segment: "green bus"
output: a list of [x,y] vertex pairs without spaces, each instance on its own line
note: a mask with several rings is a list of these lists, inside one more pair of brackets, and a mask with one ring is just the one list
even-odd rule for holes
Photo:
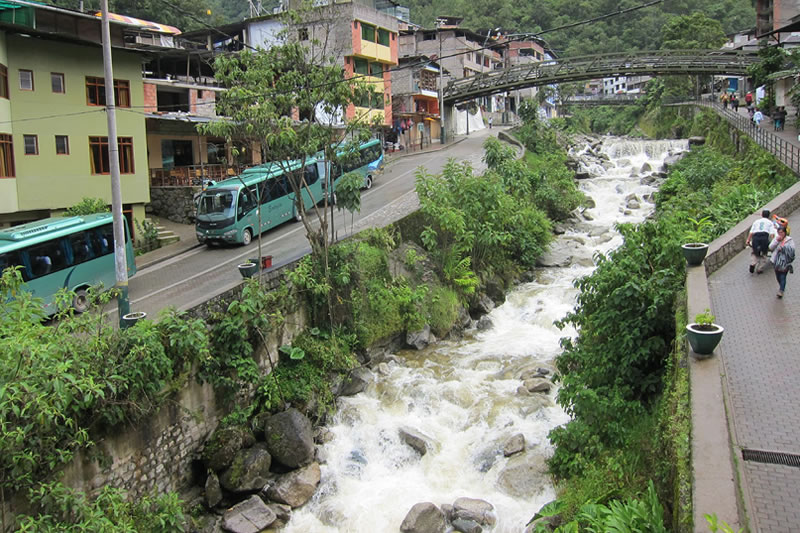
[[[62,287],[74,292],[72,307],[79,313],[87,310],[90,304],[87,295],[87,288],[95,286],[114,287],[116,280],[112,213],[92,214],[94,215],[50,218],[9,228],[0,229],[0,271],[10,267],[20,266],[25,288],[44,301],[44,311],[48,316],[57,312],[53,297]],[[136,271],[133,249],[128,228],[125,226],[128,275],[133,276]]]
[[[295,197],[284,170],[291,172],[299,170],[301,162],[295,161],[288,164],[269,163],[248,169],[238,176],[215,183],[202,192],[197,200],[196,233],[197,240],[210,246],[223,243],[248,245],[255,236],[289,220],[300,220],[303,214],[297,212],[294,201]],[[329,166],[322,155],[308,159],[303,167],[304,178],[309,191],[303,190],[303,205],[304,211],[323,200],[326,191],[325,176],[330,175],[334,185],[334,203],[336,181],[347,172],[356,172],[364,176],[363,188],[370,188],[376,175],[382,169],[384,155],[380,141],[375,139],[360,145],[358,156],[347,158],[348,164]],[[261,207],[261,226],[258,232],[258,201],[260,197]]]

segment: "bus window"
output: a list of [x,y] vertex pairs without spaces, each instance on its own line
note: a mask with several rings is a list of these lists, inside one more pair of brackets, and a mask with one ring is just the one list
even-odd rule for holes
[[72,255],[72,264],[80,264],[93,258],[94,256],[88,240],[89,236],[87,232],[79,232],[68,237]]
[[203,193],[200,199],[198,210],[198,215],[205,215],[215,213],[223,213],[226,218],[232,218],[234,214],[234,205],[235,197],[232,190],[218,190],[210,189]]
[[305,183],[308,185],[315,184],[319,177],[316,164],[309,164],[304,169],[304,175]]
[[274,200],[278,199],[288,194],[287,184],[285,176],[282,176],[269,180],[269,199]]
[[33,278],[37,278],[62,269],[67,266],[65,256],[63,252],[61,240],[59,239],[28,247],[25,251],[29,255]]
[[95,257],[97,257],[113,253],[114,249],[113,244],[113,225],[107,225],[90,230],[90,240]]
[[238,205],[237,210],[237,217],[240,219],[254,209],[256,205],[256,197],[251,195],[249,191],[244,190],[239,193]]
[[6,268],[19,266],[23,268],[20,269],[24,281],[27,281],[31,279],[30,271],[23,262],[20,253],[16,251],[0,254],[0,275]]

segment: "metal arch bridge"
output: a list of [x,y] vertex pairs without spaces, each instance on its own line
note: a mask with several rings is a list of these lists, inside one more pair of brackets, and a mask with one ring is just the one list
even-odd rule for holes
[[522,88],[609,77],[647,75],[697,75],[701,74],[724,75],[746,75],[747,67],[760,61],[756,52],[712,50],[660,50],[583,56],[517,65],[449,82],[443,90],[444,105],[452,105],[476,98]]

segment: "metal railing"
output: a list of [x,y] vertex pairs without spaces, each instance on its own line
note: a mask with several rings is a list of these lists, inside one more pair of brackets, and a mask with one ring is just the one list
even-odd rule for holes
[[752,120],[730,109],[723,108],[721,104],[714,101],[704,100],[699,100],[691,103],[698,105],[711,108],[739,130],[747,134],[757,144],[774,155],[779,160],[796,174],[800,174],[800,146],[784,139],[768,129],[768,117],[764,119],[760,126],[756,126]]
[[203,165],[193,165],[169,168],[150,168],[150,185],[155,187],[162,186],[183,186],[202,185],[204,181],[210,180],[219,181],[238,174],[242,169],[238,167],[229,167],[225,165],[217,164],[207,164]]

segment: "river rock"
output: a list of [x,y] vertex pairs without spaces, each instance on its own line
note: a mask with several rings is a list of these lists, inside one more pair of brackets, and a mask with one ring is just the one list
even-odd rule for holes
[[485,284],[484,290],[488,297],[497,305],[504,303],[506,299],[505,288],[501,282],[497,278],[493,278],[486,281]]
[[493,505],[485,500],[465,497],[460,497],[453,504],[454,509],[453,514],[454,520],[461,519],[474,521],[481,525],[491,527],[496,523],[496,517]]
[[586,170],[579,170],[581,171],[576,171],[574,175],[574,179],[578,180],[582,180],[589,179],[592,177],[590,173]]
[[537,495],[549,482],[547,466],[544,457],[533,454],[520,454],[510,458],[507,464],[498,475],[497,486],[499,490],[515,498],[531,498]]
[[291,506],[278,503],[271,503],[266,506],[276,515],[276,520],[271,525],[271,529],[279,529],[285,527],[288,523],[291,517],[292,510]]
[[493,328],[493,323],[491,319],[490,319],[488,315],[484,315],[477,322],[476,327],[479,331],[483,331]]
[[221,486],[230,492],[243,493],[261,490],[267,483],[270,477],[271,455],[267,452],[265,443],[257,443],[253,447],[238,451],[229,467],[220,476],[219,481]]
[[313,495],[321,479],[321,471],[318,463],[312,463],[307,466],[280,476],[276,482],[267,490],[267,496],[272,500],[276,502],[285,504],[295,508],[300,506],[307,502]]
[[401,440],[421,455],[425,455],[432,445],[431,440],[426,436],[420,432],[414,429],[406,427],[401,427],[399,430],[399,435]]
[[400,527],[400,531],[404,533],[445,533],[447,526],[444,512],[431,502],[422,502],[414,505],[407,514]]
[[290,468],[296,468],[310,462],[314,456],[314,449],[312,425],[309,419],[295,408],[290,409],[267,418],[264,431],[268,450],[274,460]]
[[375,380],[374,374],[367,368],[362,366],[352,370],[347,378],[343,383],[340,392],[340,396],[351,396],[364,391],[369,384]]
[[205,499],[205,503],[208,508],[212,508],[219,504],[223,496],[219,478],[213,470],[210,470],[207,477],[204,489]]
[[540,267],[566,267],[575,264],[583,266],[594,266],[591,249],[563,236],[559,236],[549,248],[547,252],[540,256],[536,261],[536,265]]
[[587,209],[582,212],[582,214],[583,218],[588,221],[593,221],[594,219],[594,217],[589,209]]
[[431,332],[430,325],[426,324],[422,330],[407,333],[406,338],[406,344],[418,350],[421,350],[436,342],[436,337]]
[[650,172],[654,169],[652,167],[648,162],[644,162],[640,169],[640,171],[641,173]]
[[584,202],[583,202],[585,207],[588,208],[594,208],[596,207],[596,203],[594,199],[589,196],[585,196]]
[[455,531],[463,533],[482,533],[483,529],[480,524],[474,521],[470,520],[460,519],[453,520],[451,525]]
[[236,454],[240,449],[252,446],[255,442],[255,437],[249,429],[238,426],[231,426],[223,428],[217,428],[206,442],[202,453],[202,457],[207,467],[216,472],[223,470],[230,465]]
[[525,450],[525,440],[524,435],[520,433],[513,436],[504,444],[503,449],[503,453],[505,457],[509,457]]
[[673,154],[668,156],[664,159],[663,164],[662,171],[666,171],[672,166],[676,164],[684,157],[685,153],[680,153],[678,154]]
[[470,313],[474,316],[480,316],[490,313],[495,307],[495,303],[485,293],[481,293],[471,300]]
[[547,379],[537,378],[532,378],[523,382],[523,386],[531,393],[549,393],[553,385]]
[[230,533],[259,533],[276,521],[276,514],[263,502],[260,497],[254,495],[247,500],[241,502],[225,512],[222,524],[222,529]]
[[688,141],[690,146],[696,146],[705,144],[705,137],[699,136],[691,136],[693,137],[689,137]]

